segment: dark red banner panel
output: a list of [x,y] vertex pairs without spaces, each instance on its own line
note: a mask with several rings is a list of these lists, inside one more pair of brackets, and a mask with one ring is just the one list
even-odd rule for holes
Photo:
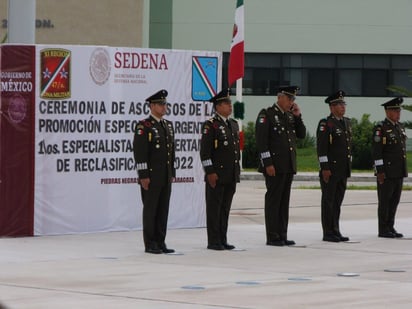
[[33,235],[34,188],[34,133],[35,95],[35,46],[28,46],[0,45],[0,88],[1,92],[0,105],[0,236],[28,236]]

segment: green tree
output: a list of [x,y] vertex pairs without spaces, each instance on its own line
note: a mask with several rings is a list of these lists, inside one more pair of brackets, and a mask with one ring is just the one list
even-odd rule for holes
[[243,128],[244,136],[244,148],[242,154],[242,166],[245,168],[257,168],[258,166],[258,158],[256,145],[255,134],[255,126],[254,122],[251,122],[251,121],[247,123],[246,127]]
[[372,140],[373,128],[375,124],[369,120],[370,114],[363,114],[360,121],[354,118],[351,119],[353,139],[352,142],[352,157],[353,155],[352,167],[355,169],[371,169],[373,165],[372,155],[371,151],[372,147]]
[[[255,136],[255,123],[249,121],[244,129],[244,148],[242,154],[242,166],[245,168],[257,168],[259,164],[258,156],[257,152]],[[298,139],[297,144],[297,148],[301,149],[306,148],[315,148],[315,137],[307,133],[304,139]]]

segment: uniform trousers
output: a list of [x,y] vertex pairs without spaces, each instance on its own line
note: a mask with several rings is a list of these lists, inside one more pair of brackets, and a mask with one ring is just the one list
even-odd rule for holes
[[150,185],[148,190],[141,189],[141,195],[143,203],[143,235],[144,243],[146,248],[163,248],[165,245],[169,207],[169,203],[171,194],[171,183],[168,182],[164,185]]
[[207,225],[208,245],[222,245],[227,243],[228,220],[233,197],[236,190],[236,182],[225,184],[217,183],[214,189],[206,181],[206,207]]
[[269,176],[265,175],[265,179],[267,191],[265,195],[265,221],[267,241],[287,240],[287,234],[289,214],[289,206],[291,186],[293,178],[293,173],[285,173],[283,174],[277,174],[274,176]]
[[400,200],[402,190],[403,182],[403,178],[386,178],[383,184],[377,183],[378,201],[378,214],[379,234],[395,231],[394,227],[396,211]]
[[321,215],[323,234],[325,236],[341,236],[339,225],[339,220],[341,211],[341,207],[344,197],[347,185],[347,177],[341,177],[333,175],[329,178],[328,183],[324,182],[323,177],[320,177],[320,182],[322,194],[321,201]]

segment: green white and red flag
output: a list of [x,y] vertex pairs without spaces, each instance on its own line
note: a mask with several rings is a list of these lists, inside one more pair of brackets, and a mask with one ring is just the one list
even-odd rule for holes
[[230,52],[228,71],[228,79],[229,87],[237,80],[244,76],[244,0],[237,0],[237,4],[235,14],[235,23],[234,23],[232,40]]

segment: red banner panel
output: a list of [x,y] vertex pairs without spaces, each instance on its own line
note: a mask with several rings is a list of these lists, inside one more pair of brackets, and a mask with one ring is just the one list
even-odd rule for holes
[[0,236],[33,236],[34,188],[34,142],[35,86],[35,46],[28,46],[0,45],[0,88],[1,92],[0,105]]

